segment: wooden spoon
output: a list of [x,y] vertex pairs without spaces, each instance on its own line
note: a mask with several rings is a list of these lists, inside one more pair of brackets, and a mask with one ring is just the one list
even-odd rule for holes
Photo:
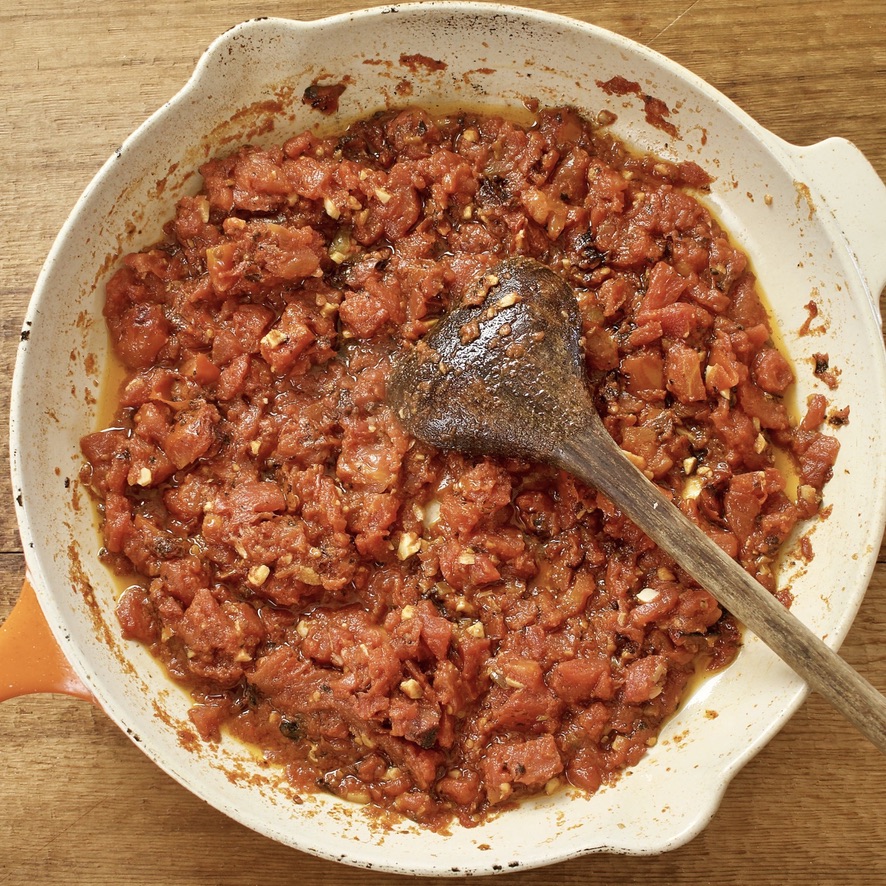
[[694,524],[628,460],[601,423],[589,394],[580,339],[581,323],[574,292],[564,280],[542,264],[526,258],[512,258],[487,272],[463,303],[398,360],[389,379],[387,398],[410,433],[440,448],[498,456],[524,457],[560,467],[603,492],[641,529],[880,749],[886,754],[886,698],[839,657]]

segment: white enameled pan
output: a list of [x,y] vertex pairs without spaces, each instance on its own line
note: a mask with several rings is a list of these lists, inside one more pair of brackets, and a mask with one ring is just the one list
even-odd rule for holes
[[[33,293],[15,372],[11,425],[12,475],[27,567],[49,627],[79,681],[148,756],[193,792],[248,827],[290,846],[347,863],[411,874],[477,874],[548,864],[587,852],[660,853],[688,841],[709,822],[730,779],[781,727],[804,699],[805,685],[755,638],[749,636],[735,664],[700,686],[631,775],[590,797],[562,793],[532,801],[477,828],[430,834],[407,822],[391,827],[382,835],[362,809],[321,794],[293,804],[280,778],[233,741],[216,748],[181,740],[189,701],[140,645],[121,640],[113,610],[117,586],[97,559],[99,543],[93,509],[78,479],[80,436],[95,429],[108,343],[101,315],[103,286],[120,254],[152,243],[179,196],[197,189],[196,167],[211,153],[242,141],[270,143],[309,126],[328,131],[362,115],[399,103],[408,82],[409,102],[485,109],[522,108],[529,98],[546,105],[568,103],[592,115],[605,108],[618,115],[612,130],[638,149],[698,163],[715,177],[708,201],[741,246],[749,253],[798,372],[798,402],[819,389],[852,412],[849,424],[837,430],[842,448],[834,478],[825,490],[829,517],[810,528],[815,558],[803,568],[784,572],[796,598],[793,611],[834,648],[844,639],[869,582],[886,519],[886,365],[876,301],[886,281],[886,188],[856,148],[839,138],[801,149],[780,140],[691,73],[643,46],[589,25],[549,14],[489,4],[430,2],[363,11],[311,22],[268,19],[245,22],[214,41],[184,89],[135,131],[92,180],[57,238]],[[621,76],[667,105],[672,132],[648,122],[640,95],[610,95],[597,84]],[[336,114],[323,116],[300,101],[310,84],[346,83]],[[822,389],[810,366],[812,352],[827,352],[840,377],[837,391]],[[812,300],[818,308],[814,336],[799,334]]]

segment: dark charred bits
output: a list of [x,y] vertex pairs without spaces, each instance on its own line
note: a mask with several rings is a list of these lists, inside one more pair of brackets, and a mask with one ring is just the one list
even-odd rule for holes
[[595,269],[602,265],[606,258],[605,253],[598,251],[594,244],[594,237],[592,232],[589,230],[577,236],[575,243],[577,256],[572,260],[576,267],[583,271],[590,271]]
[[829,355],[825,353],[813,353],[812,358],[814,366],[814,375],[826,384],[830,389],[834,390],[838,385],[839,370],[834,369],[830,367]]
[[302,100],[304,104],[321,113],[328,115],[337,112],[339,105],[339,99],[347,87],[342,83],[324,85],[314,82],[305,89]]
[[507,180],[498,176],[489,176],[481,179],[479,187],[478,195],[482,202],[492,205],[503,205],[509,202],[512,196],[510,190]]
[[848,424],[850,411],[849,407],[843,407],[845,408],[833,410],[827,419],[829,424],[834,427],[840,427]]
[[304,731],[302,723],[296,719],[288,720],[283,718],[279,725],[279,729],[282,735],[288,739],[295,741],[299,741],[303,739],[304,735]]
[[433,727],[419,736],[418,744],[424,749],[429,749],[433,747],[436,742],[438,733],[438,727]]

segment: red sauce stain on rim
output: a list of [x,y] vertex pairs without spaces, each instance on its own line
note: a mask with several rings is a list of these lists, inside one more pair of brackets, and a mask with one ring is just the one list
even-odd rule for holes
[[496,73],[496,69],[485,67],[480,67],[466,71],[461,78],[465,83],[472,84],[475,75],[488,76],[494,75]]
[[[827,320],[821,316],[819,305],[816,299],[821,297],[817,287],[812,290],[812,298],[804,306],[807,316],[798,331],[798,336],[816,336],[825,334],[828,331],[829,325]],[[816,325],[814,325],[816,320],[821,321]]]
[[671,116],[671,111],[664,101],[643,91],[638,83],[618,75],[607,81],[596,81],[597,86],[601,88],[607,95],[620,96],[635,95],[643,100],[645,108],[645,116],[648,123],[675,138],[680,138],[677,127],[667,119]]
[[448,66],[445,62],[417,53],[413,54],[401,54],[399,60],[400,64],[417,74],[421,71],[430,72],[438,72],[446,70]]
[[[816,377],[826,384],[829,389],[834,390],[838,387],[839,383],[840,369],[830,366],[830,358],[828,353],[823,353],[817,352],[812,355],[811,360],[814,368],[813,372]],[[844,424],[848,422],[848,415],[846,420],[837,421],[838,424]]]

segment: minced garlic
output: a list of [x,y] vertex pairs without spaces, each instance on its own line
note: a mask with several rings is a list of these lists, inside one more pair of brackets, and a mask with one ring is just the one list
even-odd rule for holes
[[415,678],[411,678],[401,682],[399,687],[404,694],[411,699],[416,700],[423,697],[423,689],[420,683]]

